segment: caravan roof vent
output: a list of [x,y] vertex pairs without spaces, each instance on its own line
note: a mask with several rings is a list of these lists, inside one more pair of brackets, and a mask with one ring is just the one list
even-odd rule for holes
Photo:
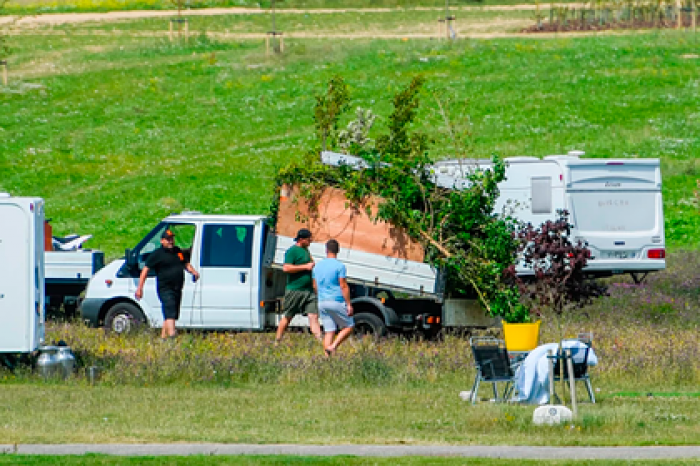
[[584,151],[576,150],[571,150],[573,151],[569,151],[567,155],[571,157],[582,157],[586,154],[585,153]]

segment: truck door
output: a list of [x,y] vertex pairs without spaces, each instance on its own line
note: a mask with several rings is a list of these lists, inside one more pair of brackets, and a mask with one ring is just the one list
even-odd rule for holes
[[253,311],[257,310],[253,293],[256,288],[257,274],[253,274],[253,251],[254,223],[248,224],[206,224],[203,229],[201,255],[199,269],[200,274],[201,310],[202,323],[205,328],[231,328],[248,329],[253,327]]
[[[193,245],[195,240],[196,224],[172,224],[162,223],[147,236],[146,241],[140,245],[136,251],[138,255],[139,269],[141,271],[149,255],[161,246],[160,240],[162,232],[166,229],[170,229],[175,234],[175,245],[181,249],[190,262],[195,263],[197,257],[191,257],[194,250]],[[181,305],[180,317],[177,322],[177,327],[196,327],[199,323],[198,307],[195,298],[196,284],[191,281],[189,273],[185,272],[186,275],[183,290]],[[151,271],[144,287],[144,294],[140,304],[148,314],[149,320],[159,326],[163,321],[161,304],[157,292],[155,272]],[[138,275],[136,275],[130,284],[130,291],[132,295],[138,284]]]

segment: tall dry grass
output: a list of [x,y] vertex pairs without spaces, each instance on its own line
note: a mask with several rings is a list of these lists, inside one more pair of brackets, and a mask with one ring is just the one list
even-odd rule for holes
[[[308,334],[292,334],[278,347],[272,347],[273,335],[268,333],[196,332],[182,334],[176,341],[161,342],[154,330],[128,336],[113,335],[75,323],[50,323],[47,340],[63,340],[73,348],[81,367],[98,366],[103,368],[103,383],[141,385],[189,383],[240,384],[320,384],[373,386],[434,383],[469,379],[473,373],[473,361],[467,337],[448,334],[438,341],[426,341],[418,338],[392,337],[377,342],[366,338],[350,340],[331,361],[324,361],[322,348]],[[592,331],[599,364],[593,373],[600,382],[626,389],[653,387],[689,386],[700,382],[700,345],[698,338],[700,279],[697,273],[700,252],[681,252],[670,256],[668,271],[651,276],[640,286],[626,280],[614,279],[610,280],[610,295],[585,308],[575,311],[559,320],[551,316],[544,316],[540,343],[556,341],[561,337],[575,336],[580,331]],[[21,373],[13,377],[37,377]],[[498,335],[498,328],[486,332]]]

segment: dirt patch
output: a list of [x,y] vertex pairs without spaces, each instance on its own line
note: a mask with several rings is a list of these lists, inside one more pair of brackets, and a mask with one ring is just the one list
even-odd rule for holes
[[[104,13],[81,13],[47,14],[26,17],[8,16],[0,18],[0,25],[16,22],[16,24],[23,26],[38,25],[51,25],[66,24],[96,21],[105,22],[128,19],[168,17],[177,15],[177,10],[136,10],[134,11],[116,11]],[[296,14],[331,14],[356,12],[361,13],[385,13],[403,11],[411,11],[407,9],[369,8],[367,9],[316,9],[312,10],[294,9],[277,9],[275,13],[279,15]],[[187,10],[184,14],[188,16],[252,15],[269,14],[269,9],[235,8],[215,8],[192,10]],[[450,7],[451,11],[502,11],[535,10],[537,6],[529,4],[522,5],[508,5],[473,7]],[[431,11],[444,11],[444,8],[417,8],[414,10]],[[540,7],[543,10],[549,9],[550,5]],[[579,4],[565,4],[574,8]],[[557,7],[562,5],[555,4],[552,6]]]
[[[542,33],[563,32],[586,31],[634,30],[669,29],[675,29],[679,24],[675,21],[647,21],[641,20],[609,22],[602,24],[596,21],[574,19],[561,23],[554,23],[544,22],[540,25],[533,25],[522,30],[523,33]],[[686,28],[691,27],[691,20],[684,21],[682,27]]]

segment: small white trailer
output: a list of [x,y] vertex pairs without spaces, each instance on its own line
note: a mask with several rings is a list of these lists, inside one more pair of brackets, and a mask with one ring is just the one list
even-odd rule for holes
[[[556,218],[558,210],[566,209],[570,214],[569,221],[573,225],[571,233],[573,241],[579,240],[588,245],[592,255],[585,270],[589,275],[599,277],[629,273],[635,281],[641,280],[648,273],[665,269],[665,246],[661,172],[659,159],[618,159],[582,158],[583,152],[573,151],[566,155],[550,156],[541,159],[534,157],[519,157],[507,158],[506,180],[499,184],[500,194],[495,211],[510,213],[520,221],[537,226]],[[458,189],[465,186],[467,173],[477,167],[483,169],[491,167],[491,160],[446,160],[438,162],[431,168],[436,182],[442,187]],[[324,151],[322,161],[330,165],[346,164],[361,169],[365,161],[356,157]],[[528,273],[526,269],[520,269],[520,273]]]
[[70,251],[44,251],[45,265],[45,293],[48,318],[55,315],[61,315],[69,318],[74,316],[81,295],[86,288],[90,278],[104,266],[104,254],[101,250],[85,249],[79,249]]
[[0,269],[0,357],[9,354],[34,352],[43,343],[45,315],[44,306],[44,202],[41,198],[13,197],[5,193],[0,193]]

